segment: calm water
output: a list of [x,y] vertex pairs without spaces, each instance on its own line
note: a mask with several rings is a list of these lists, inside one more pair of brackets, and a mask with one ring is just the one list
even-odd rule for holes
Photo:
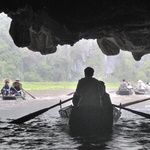
[[[150,150],[150,120],[136,115],[132,113],[126,111],[122,111],[122,115],[118,123],[114,126],[113,133],[107,137],[103,136],[103,137],[99,136],[95,137],[74,137],[69,134],[69,130],[63,123],[58,113],[59,107],[48,111],[45,113],[21,125],[17,125],[6,123],[0,123],[0,149],[5,150],[15,149],[18,150],[32,149],[41,150],[56,150],[54,149],[63,150],[71,149],[76,150],[101,150],[105,149],[116,150]],[[23,101],[0,101],[0,115],[1,121],[9,122],[8,118],[17,118],[25,115],[31,112],[38,110],[42,108],[48,107],[59,102],[59,99],[65,100],[67,97],[63,96],[58,98],[53,97],[37,98],[36,100],[30,99]],[[145,103],[130,106],[130,108],[149,113],[150,111],[150,107],[148,102],[143,102]],[[71,103],[65,104],[67,105]],[[129,97],[126,98],[129,99]]]

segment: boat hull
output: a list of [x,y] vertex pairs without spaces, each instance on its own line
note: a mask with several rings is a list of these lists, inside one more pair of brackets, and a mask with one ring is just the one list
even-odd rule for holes
[[120,110],[114,107],[111,108],[113,109],[106,109],[103,107],[76,107],[69,105],[71,106],[68,106],[59,110],[59,113],[63,120],[63,122],[65,122],[69,125],[71,133],[79,135],[84,134],[93,134],[108,133],[112,132],[113,123],[114,125],[118,120],[120,118],[121,114]]
[[117,91],[116,94],[119,95],[132,95],[134,93],[130,90],[120,90],[122,91]]
[[144,90],[136,90],[134,91],[136,95],[145,95],[146,93],[146,91]]
[[25,97],[19,96],[1,96],[2,100],[14,100],[21,99],[25,100]]
[[18,99],[14,96],[2,96],[2,100],[15,100]]

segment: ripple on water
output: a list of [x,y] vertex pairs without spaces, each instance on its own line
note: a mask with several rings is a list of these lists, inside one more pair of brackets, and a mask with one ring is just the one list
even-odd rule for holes
[[21,125],[17,125],[5,123],[0,123],[0,137],[1,149],[17,149],[22,150],[26,149],[47,150],[56,150],[54,149],[63,150],[71,149],[78,150],[90,150],[99,149],[122,150],[141,150],[145,149],[148,150],[150,147],[149,140],[150,142],[150,125],[149,127],[150,122],[149,120],[141,117],[136,116],[132,114],[128,117],[123,115],[115,126],[112,134],[108,136],[103,136],[83,137],[79,136],[75,137],[70,135],[69,130],[66,126],[62,123],[58,113],[53,113],[50,111],[46,113],[35,118],[28,122]]

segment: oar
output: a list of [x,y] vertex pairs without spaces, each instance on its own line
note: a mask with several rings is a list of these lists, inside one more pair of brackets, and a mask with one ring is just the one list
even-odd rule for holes
[[73,98],[74,97],[70,98],[64,101],[62,101],[56,104],[51,106],[38,111],[31,113],[27,115],[14,120],[8,123],[21,124],[32,119],[41,114],[51,109],[60,105],[69,101],[73,99]]
[[112,105],[121,109],[123,109],[131,112],[144,117],[149,118],[150,116],[150,115],[145,113],[133,110],[129,109],[130,108],[125,108],[125,106],[128,106],[139,103],[149,100],[150,100],[150,98],[146,98],[146,99],[139,100],[130,102],[129,103],[121,104],[120,106],[113,104]]
[[28,92],[22,88],[25,92],[33,98],[36,99],[35,97]]
[[113,104],[111,104],[115,107],[119,107],[118,108],[126,110],[138,115],[143,116],[141,117],[149,118],[150,120],[150,114],[148,114],[141,112],[137,111],[127,108]]
[[[60,105],[69,101],[73,99],[73,97],[71,98],[66,100],[58,103],[54,105],[47,108],[45,108],[41,110],[34,112],[22,117],[12,121],[9,123],[20,124],[21,124],[32,119],[41,114],[47,111],[48,111],[48,110]],[[145,99],[132,102],[132,104],[134,104],[142,102],[150,99],[150,98]],[[120,106],[118,106],[116,105],[115,107],[120,107],[118,108],[126,109],[126,110],[128,109]],[[125,103],[127,104],[123,104],[122,106],[128,106],[129,104],[130,103]],[[136,113],[135,112],[135,110],[132,110],[132,112]],[[113,106],[115,105],[114,104],[112,104]],[[131,101],[130,104],[131,105]],[[131,112],[131,110],[129,111]],[[140,113],[141,115],[141,112]]]
[[75,93],[76,92],[70,92],[72,93],[66,94],[69,96]]
[[128,106],[139,103],[149,100],[150,100],[150,98],[146,98],[146,99],[139,100],[130,102],[123,104],[120,105],[124,107],[127,106]]
[[[14,90],[18,93],[18,92],[15,87],[12,86]],[[23,100],[26,100],[21,94],[20,95]]]

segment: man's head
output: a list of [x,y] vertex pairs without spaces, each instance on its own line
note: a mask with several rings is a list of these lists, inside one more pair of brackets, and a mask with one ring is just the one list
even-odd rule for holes
[[4,83],[7,84],[8,84],[12,81],[11,80],[7,78],[8,79],[4,79]]
[[94,69],[90,67],[86,67],[88,68],[85,68],[84,72],[86,77],[92,77],[94,73]]
[[9,84],[9,81],[6,81],[5,84]]

